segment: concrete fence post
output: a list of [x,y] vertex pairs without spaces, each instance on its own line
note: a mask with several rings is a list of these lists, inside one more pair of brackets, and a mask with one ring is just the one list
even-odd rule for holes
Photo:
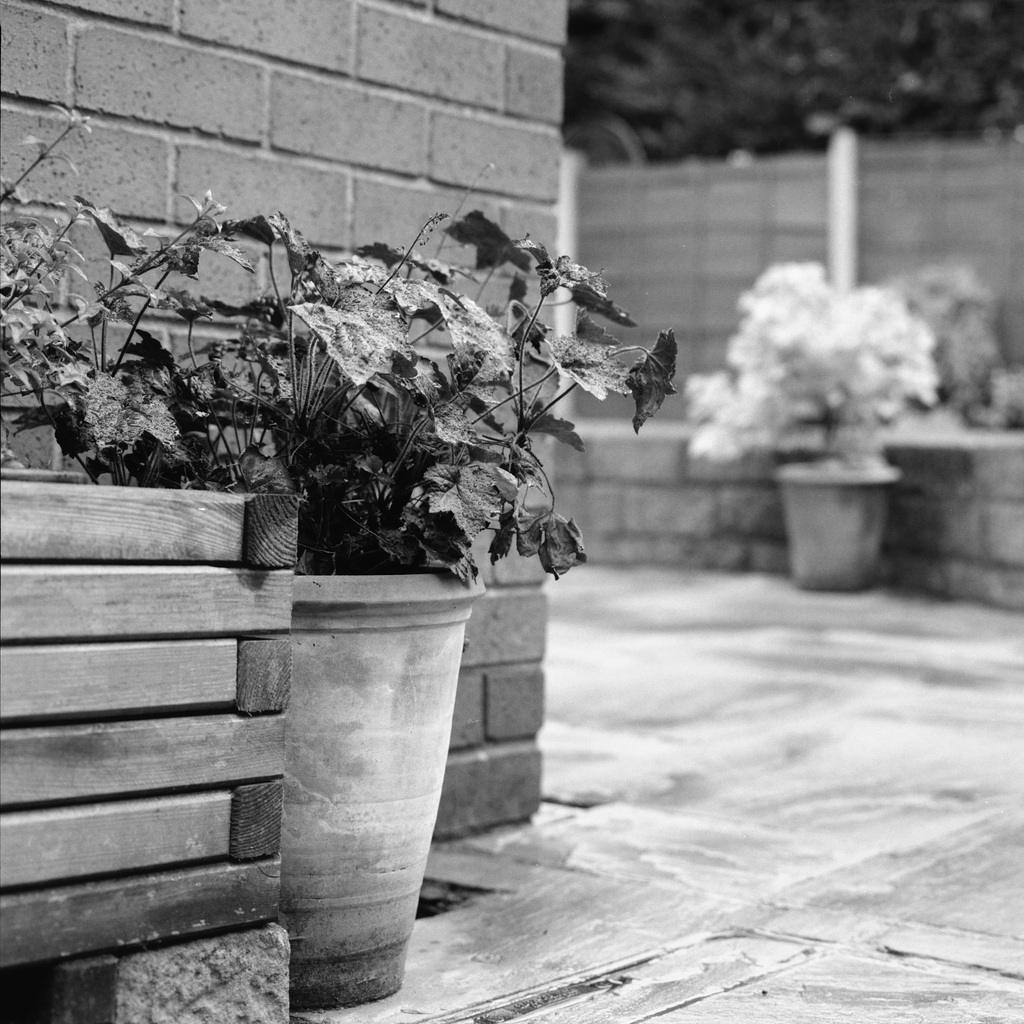
[[848,291],[857,285],[858,229],[857,192],[858,188],[857,165],[858,161],[857,136],[849,127],[841,127],[832,134],[828,149],[827,165],[828,187],[828,237],[829,271],[833,285],[841,291]]
[[[556,256],[566,254],[579,262],[579,195],[580,177],[586,165],[586,157],[581,151],[564,149],[561,157],[559,179],[559,190],[556,210],[557,222]],[[566,289],[560,289],[554,297],[559,304],[553,309],[553,325],[557,335],[568,335],[575,332],[576,305],[569,301],[570,295]],[[573,394],[564,399],[560,415],[571,419],[573,412]]]

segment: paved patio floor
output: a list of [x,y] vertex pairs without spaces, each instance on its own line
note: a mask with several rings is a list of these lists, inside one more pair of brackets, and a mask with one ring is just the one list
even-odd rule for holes
[[544,807],[532,824],[438,846],[427,874],[456,906],[417,923],[404,990],[387,1000],[354,1010],[297,1014],[294,1020],[387,1024],[426,1021],[489,1023],[542,1019],[546,1024],[744,1024],[1024,1022],[1024,618],[1011,612],[881,591],[849,595],[803,593],[779,577],[585,567],[551,585]]

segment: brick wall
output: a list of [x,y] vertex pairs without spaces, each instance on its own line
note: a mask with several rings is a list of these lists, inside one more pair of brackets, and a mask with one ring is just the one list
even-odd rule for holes
[[[511,233],[554,242],[566,0],[120,0],[2,0],[2,173],[13,180],[34,154],[19,141],[27,135],[53,139],[62,124],[49,102],[75,107],[92,117],[92,134],[75,138],[65,150],[80,172],[74,177],[62,163],[43,167],[25,185],[30,199],[44,205],[78,192],[145,227],[179,223],[191,209],[179,196],[212,190],[232,218],[281,210],[328,257],[372,240],[407,246],[424,220],[437,211],[482,209]],[[471,621],[438,834],[450,835],[528,816],[539,804],[540,764],[534,736],[541,722],[545,602],[532,568],[505,563],[488,578],[491,589]],[[270,284],[263,254],[253,250],[259,269],[255,279],[223,260],[205,271],[198,290],[241,300]],[[83,232],[75,241],[95,253],[95,233]],[[176,343],[170,320],[166,340]]]
[[467,642],[461,669],[448,764],[435,834],[436,838],[451,838],[503,823],[528,819],[540,805],[541,758],[535,737],[544,719],[544,678],[542,664],[546,640],[547,601],[542,588],[545,575],[536,558],[524,559],[514,554],[491,567],[485,543],[477,544],[475,554],[488,590],[474,608],[467,629]]
[[[770,456],[753,455],[732,464],[689,459],[685,426],[671,423],[647,423],[638,439],[628,426],[592,420],[577,425],[588,449],[584,455],[560,448],[557,469],[560,507],[579,521],[591,562],[607,564],[653,564],[784,573],[788,567],[784,523]],[[939,437],[893,438],[886,455],[904,474],[893,492],[885,545],[887,582],[954,598],[976,600],[1012,608],[1024,608],[1024,434],[976,432]]]

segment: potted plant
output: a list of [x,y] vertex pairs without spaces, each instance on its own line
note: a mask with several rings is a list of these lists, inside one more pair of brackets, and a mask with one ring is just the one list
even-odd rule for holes
[[689,449],[694,456],[728,460],[757,447],[775,450],[783,464],[778,469],[790,549],[791,572],[797,585],[810,589],[851,590],[867,587],[876,579],[888,488],[900,475],[884,458],[879,428],[895,419],[910,403],[933,404],[937,378],[932,356],[933,336],[894,290],[866,285],[843,293],[829,286],[822,265],[790,263],[770,267],[740,299],[741,323],[728,348],[729,371],[687,379],[688,416],[695,427]]
[[[636,431],[672,392],[676,350],[672,331],[662,332],[651,349],[620,345],[589,314],[625,321],[597,275],[529,239],[513,240],[477,211],[447,227],[446,237],[474,252],[473,266],[460,269],[421,248],[444,217],[431,218],[406,251],[376,241],[334,264],[312,249],[282,214],[225,222],[222,208],[207,194],[187,228],[152,247],[108,211],[77,199],[71,216],[92,220],[109,244],[111,280],[94,295],[73,299],[74,311],[58,311],[47,294],[21,305],[5,370],[15,389],[37,400],[27,418],[54,423],[62,450],[96,480],[241,492],[298,494],[299,544],[292,625],[292,694],[288,718],[281,906],[292,936],[292,999],[294,1008],[337,1006],[383,997],[399,987],[443,778],[465,622],[480,588],[472,553],[473,539],[489,531],[492,562],[511,553],[536,557],[556,577],[586,560],[579,528],[559,511],[535,441],[548,436],[582,449],[572,424],[555,415],[559,401],[578,386],[602,398],[611,390],[634,396]],[[194,278],[201,253],[212,250],[249,268],[252,243],[267,249],[272,289],[252,302],[236,305],[164,286],[172,271]],[[188,361],[178,362],[142,324],[154,313],[186,321]],[[539,315],[558,290],[581,307],[573,335],[559,338],[545,327]],[[58,277],[78,261],[58,229],[42,243]],[[233,327],[202,346],[194,328],[205,319]],[[12,278],[37,273],[35,251],[13,263]],[[277,286],[274,255],[283,250],[289,276]],[[502,294],[499,304],[480,305],[486,289]],[[36,226],[25,227],[24,245],[37,247]],[[113,321],[123,324],[113,347]]]
[[[581,448],[572,424],[553,414],[561,398],[579,386],[603,398],[610,390],[634,394],[636,430],[672,390],[676,347],[671,332],[662,333],[651,351],[620,346],[585,310],[619,316],[600,279],[564,256],[553,260],[538,242],[513,240],[477,211],[448,227],[448,237],[475,250],[472,268],[458,269],[417,248],[442,218],[427,223],[407,251],[376,242],[330,265],[280,216],[225,224],[221,234],[254,236],[288,253],[289,288],[242,312],[247,321],[238,350],[242,368],[230,381],[238,414],[262,425],[265,452],[250,446],[239,461],[248,485],[293,487],[301,494],[299,556],[293,620],[293,679],[283,851],[283,909],[293,936],[292,995],[295,1007],[338,1006],[382,997],[398,989],[440,795],[465,621],[478,588],[471,549],[475,537],[489,530],[492,562],[511,552],[537,557],[555,578],[586,559],[576,523],[555,510],[552,488],[533,442],[547,435]],[[540,311],[560,287],[582,306],[574,336],[556,338],[541,324]],[[486,309],[476,300],[507,266],[502,304]],[[536,269],[537,295],[529,301],[525,275]]]

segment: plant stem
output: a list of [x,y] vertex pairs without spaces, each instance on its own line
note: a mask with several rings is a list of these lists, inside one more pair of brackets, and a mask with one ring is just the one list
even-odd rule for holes
[[540,387],[545,382],[557,373],[557,369],[553,368],[542,377],[528,386],[528,388],[510,395],[506,398],[487,409],[488,410],[471,421],[470,426],[474,425],[503,406],[522,397],[525,393],[525,391]]
[[526,429],[527,431],[532,428],[534,424],[552,408],[576,388],[580,385],[574,381],[571,385],[553,399],[532,417]]
[[[151,293],[146,298],[134,320],[125,341],[122,346],[112,372],[116,372],[123,360],[127,347],[135,333],[143,316],[151,303]],[[154,290],[158,290],[171,273],[171,269],[167,269],[157,283]],[[191,343],[192,321],[189,321],[189,349],[191,355]],[[195,360],[193,355],[193,365]]]
[[80,126],[73,121],[59,134],[55,140],[38,154],[36,158],[18,178],[3,191],[0,202],[6,201],[14,194],[18,187],[49,155],[70,133]]

